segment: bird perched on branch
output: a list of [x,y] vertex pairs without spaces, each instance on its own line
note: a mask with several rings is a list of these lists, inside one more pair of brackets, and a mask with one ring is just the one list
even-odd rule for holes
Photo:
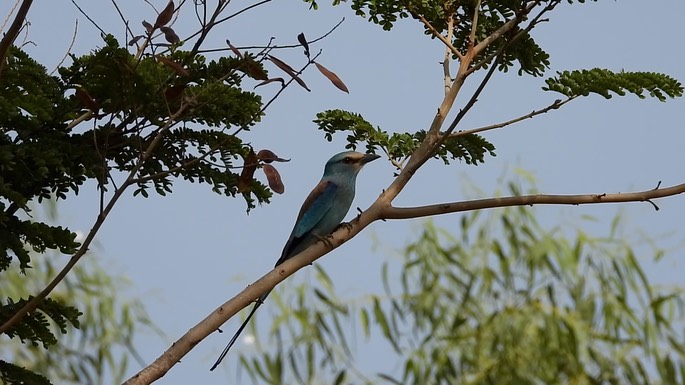
[[[326,163],[322,179],[305,200],[300,210],[293,229],[275,266],[279,265],[313,245],[319,240],[333,232],[342,221],[350,208],[355,194],[355,184],[358,173],[364,165],[378,158],[378,155],[347,151],[335,155]],[[224,358],[248,323],[251,318],[266,298],[270,291],[258,298],[247,318],[237,331],[210,370],[214,370]]]

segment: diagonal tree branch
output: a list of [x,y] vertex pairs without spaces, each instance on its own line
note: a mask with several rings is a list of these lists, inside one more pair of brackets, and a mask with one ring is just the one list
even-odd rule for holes
[[448,138],[451,138],[465,135],[478,133],[492,130],[502,128],[539,115],[549,112],[549,111],[558,109],[562,106],[578,97],[579,96],[571,96],[564,100],[558,99],[546,107],[539,110],[534,110],[529,113],[507,121],[467,130],[461,130],[457,132],[452,132],[448,134]]
[[12,23],[4,36],[0,42],[0,77],[4,68],[9,50],[19,33],[32,4],[33,0],[23,0]]
[[621,194],[551,195],[535,195],[485,199],[441,204],[418,207],[398,208],[385,205],[383,201],[384,192],[369,209],[363,212],[346,226],[342,226],[327,238],[328,242],[319,242],[275,268],[216,309],[176,341],[151,364],[126,381],[124,385],[137,385],[148,384],[162,377],[196,345],[213,333],[229,319],[287,278],[351,239],[373,222],[380,219],[400,219],[415,218],[471,210],[513,206],[524,206],[536,204],[567,204],[572,205],[619,202],[650,202],[654,199],[685,193],[685,183],[663,189],[659,188],[640,192]]
[[[464,60],[464,56],[452,43],[448,38],[452,34],[450,30],[448,33],[448,37],[444,36],[438,31],[433,26],[423,15],[418,14],[414,12],[409,8],[408,9],[414,17],[418,18],[431,33],[435,37],[439,39],[447,48],[450,52],[459,58],[459,60]],[[453,24],[452,22],[447,25]]]

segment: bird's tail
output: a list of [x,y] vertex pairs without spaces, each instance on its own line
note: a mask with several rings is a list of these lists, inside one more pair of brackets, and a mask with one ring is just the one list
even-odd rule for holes
[[247,325],[253,315],[263,302],[263,301],[269,293],[268,292],[256,301],[251,311],[245,320],[229,342],[218,358],[214,365],[209,369],[212,371],[220,364],[236,341],[239,336]]

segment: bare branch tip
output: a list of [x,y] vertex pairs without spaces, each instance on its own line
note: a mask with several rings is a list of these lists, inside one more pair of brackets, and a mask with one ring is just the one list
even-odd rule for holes
[[660,209],[652,200],[648,199],[645,201],[649,203],[654,207],[655,211],[659,211]]

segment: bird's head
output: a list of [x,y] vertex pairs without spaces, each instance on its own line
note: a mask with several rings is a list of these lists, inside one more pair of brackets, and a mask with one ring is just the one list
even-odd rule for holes
[[324,176],[343,175],[356,176],[364,165],[380,157],[379,155],[371,154],[366,154],[353,151],[346,151],[333,156],[326,164],[324,172]]

